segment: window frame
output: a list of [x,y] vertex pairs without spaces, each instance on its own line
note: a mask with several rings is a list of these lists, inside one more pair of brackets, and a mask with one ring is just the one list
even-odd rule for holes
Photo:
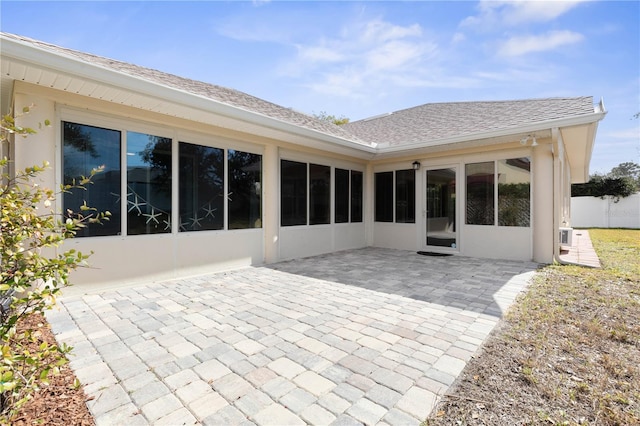
[[[222,136],[190,131],[178,127],[165,125],[101,113],[93,110],[88,111],[70,106],[62,106],[56,116],[56,126],[59,126],[56,136],[57,145],[56,154],[56,162],[62,165],[64,161],[63,142],[63,122],[67,122],[120,132],[120,194],[127,194],[127,156],[128,146],[126,136],[127,132],[133,132],[147,134],[171,139],[171,211],[179,211],[179,190],[178,185],[179,171],[179,141],[207,147],[223,149],[225,173],[224,180],[224,194],[228,193],[228,179],[226,172],[228,165],[228,157],[227,150],[231,149],[261,156],[264,165],[264,149],[249,142],[232,139]],[[156,234],[128,234],[127,211],[130,206],[125,202],[120,202],[119,209],[122,218],[118,234],[103,236],[100,238],[119,237],[117,238],[150,236]],[[241,231],[245,232],[249,229],[229,229],[226,218],[228,218],[228,204],[225,196],[224,207],[224,227],[219,230],[207,230],[202,232]],[[157,235],[179,235],[179,225],[177,217],[174,213],[171,217],[171,226],[168,232]],[[264,188],[261,184],[260,193],[260,221],[262,222],[264,211]],[[61,167],[55,178],[58,185],[63,183],[63,168]],[[264,182],[264,167],[261,166],[260,180]],[[94,238],[97,236],[87,236],[86,238]]]
[[[394,223],[416,223],[416,171],[413,169],[402,169],[394,171]],[[403,180],[399,179],[401,174],[406,176]],[[401,203],[406,203],[404,209]],[[400,197],[404,193],[405,197]]]
[[[465,196],[464,221],[464,226],[474,226],[510,228],[531,228],[532,224],[533,201],[533,160],[530,153],[522,153],[518,152],[505,156],[501,156],[497,158],[473,161],[463,163]],[[500,224],[501,219],[500,214],[503,206],[500,203],[500,163],[512,160],[519,160],[527,158],[529,164],[528,177],[529,177],[528,188],[529,195],[528,202],[528,225],[510,225]],[[467,168],[468,165],[479,164],[491,162],[493,166],[492,195],[493,222],[485,224],[472,224],[468,223],[468,204],[469,198]]]
[[[309,196],[308,192],[309,186],[309,163],[294,160],[290,160],[282,157],[279,162],[280,175],[279,184],[280,222],[280,227],[305,226],[309,224]],[[285,208],[284,191],[285,185],[283,167],[285,163],[295,163],[304,167],[304,185],[302,185],[304,192],[304,200],[299,200],[302,194],[297,194],[300,190],[300,183],[293,182],[293,194],[291,197],[293,202],[292,209],[297,210],[304,209],[304,221],[302,221],[302,215],[293,213],[297,217],[287,218],[285,223]],[[299,175],[297,180],[300,181]]]
[[[333,216],[335,224],[344,223],[349,223],[351,219],[351,170],[337,167],[334,167],[334,209]],[[339,180],[339,171],[341,175]],[[346,183],[344,181],[346,177]]]
[[[383,171],[374,173],[374,221],[381,223],[395,223],[395,172],[391,170],[389,171]],[[388,181],[390,177],[390,182],[381,182],[383,177]],[[378,208],[385,202],[383,210]],[[386,187],[385,189],[378,185],[384,184]],[[379,187],[384,193],[379,193]]]
[[[60,148],[56,153],[60,160],[60,186],[65,184],[66,159],[65,161],[65,132],[66,124],[76,125],[86,127],[118,133],[119,137],[117,161],[118,165],[118,192],[110,194],[118,198],[116,203],[120,203],[122,197],[123,179],[124,174],[123,169],[123,159],[124,145],[123,130],[109,126],[102,125],[82,118],[72,117],[74,118],[61,117],[58,122],[60,126],[58,134],[60,140],[59,144]],[[100,233],[92,234],[91,230],[102,230],[103,224],[88,224],[85,228],[79,229],[76,236],[78,238],[110,237],[123,235],[125,218],[122,212],[122,208],[119,207],[112,212],[111,209],[99,210],[98,213],[108,211],[111,213],[109,224],[113,222],[116,217],[119,227],[114,228],[113,233]],[[73,189],[61,196],[61,210],[64,214],[68,208],[76,212],[76,206],[67,206],[68,199],[73,193]],[[82,170],[85,177],[90,175],[91,170]],[[89,200],[88,207],[96,208],[96,205]],[[85,186],[87,193],[91,192],[92,186]],[[80,176],[73,176],[72,179],[80,178]],[[101,173],[109,173],[108,169]],[[87,197],[83,197],[82,201],[86,201]],[[96,182],[95,178],[92,182]]]

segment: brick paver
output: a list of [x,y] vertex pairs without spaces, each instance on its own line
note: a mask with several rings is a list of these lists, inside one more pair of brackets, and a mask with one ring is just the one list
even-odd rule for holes
[[404,251],[366,248],[259,267],[131,287],[106,289],[85,295],[79,286],[61,300],[61,308],[46,314],[59,341],[74,345],[77,350],[70,363],[91,399],[88,405],[98,424],[328,424],[420,424],[498,322],[501,315],[530,281],[538,265],[530,263],[488,260],[459,257],[427,257]]

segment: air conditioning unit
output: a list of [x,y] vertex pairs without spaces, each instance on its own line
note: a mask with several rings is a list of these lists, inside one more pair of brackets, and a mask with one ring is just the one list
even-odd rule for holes
[[559,227],[559,243],[561,247],[571,247],[572,245],[572,240],[573,230],[574,229],[570,228],[561,227],[560,229]]

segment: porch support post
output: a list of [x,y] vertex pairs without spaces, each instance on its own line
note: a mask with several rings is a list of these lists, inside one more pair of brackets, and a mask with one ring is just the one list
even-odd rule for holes
[[263,160],[263,183],[264,187],[263,192],[263,203],[264,209],[263,216],[264,240],[264,257],[265,263],[272,263],[279,260],[279,188],[278,180],[279,172],[279,150],[277,146],[268,144],[265,148]]
[[542,263],[553,263],[554,241],[554,235],[553,231],[554,227],[555,204],[554,181],[554,155],[552,141],[551,142],[538,145],[533,151],[533,167],[534,165],[532,188],[533,200],[533,215],[532,219],[533,235],[533,260]]
[[367,163],[365,171],[364,180],[364,218],[365,224],[366,246],[374,246],[374,200],[375,196],[374,181],[374,175],[373,166],[371,163]]

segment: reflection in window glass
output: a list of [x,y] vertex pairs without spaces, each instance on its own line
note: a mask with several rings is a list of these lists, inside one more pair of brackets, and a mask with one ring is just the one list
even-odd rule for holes
[[349,222],[349,170],[335,168],[335,223],[342,223]]
[[355,171],[351,170],[351,222],[362,222],[363,218],[363,172]]
[[381,172],[375,174],[375,221],[380,222],[393,222],[393,172]]
[[477,163],[467,164],[465,168],[466,172],[466,223],[473,225],[494,225],[494,162]]
[[396,202],[396,214],[395,221],[398,223],[415,223],[415,171],[411,169],[409,170],[400,170],[396,171],[396,190],[395,194]]
[[262,228],[261,213],[261,191],[262,159],[261,155],[232,150],[228,150],[228,214],[229,218],[228,229]]
[[179,231],[217,230],[224,228],[224,199],[223,195],[224,181],[224,150],[216,148],[181,142],[179,142]]
[[307,164],[303,163],[285,160],[281,160],[281,226],[307,225]]
[[500,226],[513,226],[526,227],[530,226],[530,159],[527,157],[503,160],[498,161],[498,222]]
[[129,235],[165,233],[171,232],[171,147],[172,139],[134,132],[127,132],[127,231]]
[[68,122],[63,122],[62,128],[63,132],[63,181],[65,185],[73,183],[74,179],[78,181],[81,176],[89,176],[94,168],[104,165],[104,170],[93,177],[92,184],[86,185],[85,190],[79,189],[73,189],[63,194],[63,211],[71,210],[78,213],[83,202],[100,212],[107,212],[111,214],[110,219],[100,224],[91,224],[77,231],[76,237],[115,235],[121,234],[120,184],[121,180],[121,168],[120,164],[121,148],[121,135],[119,131]]
[[331,167],[313,164],[309,164],[309,222],[311,225],[320,224],[330,224],[330,190],[331,186],[330,171]]

